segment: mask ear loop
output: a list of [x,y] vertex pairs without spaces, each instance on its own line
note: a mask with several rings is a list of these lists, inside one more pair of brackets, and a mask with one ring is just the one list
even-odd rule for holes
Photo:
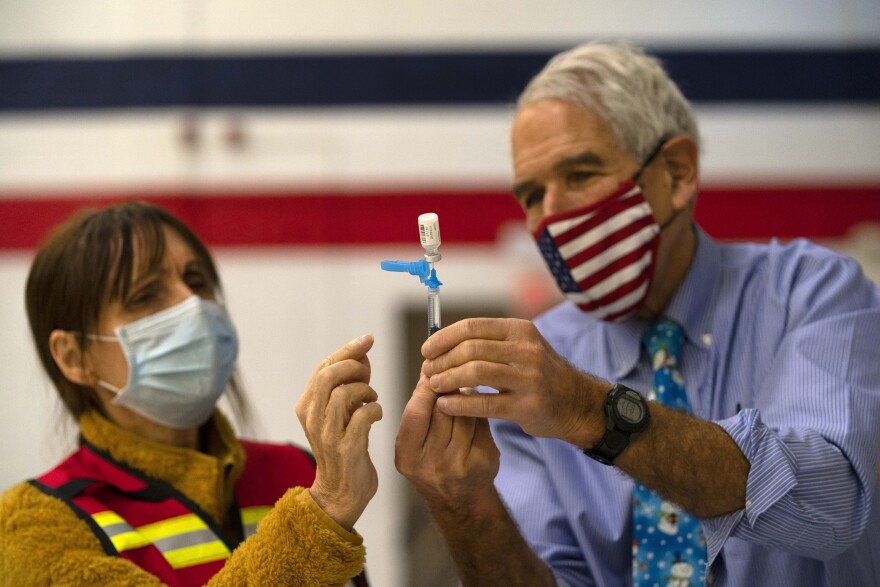
[[[637,181],[639,177],[646,167],[651,164],[656,157],[662,152],[664,146],[672,137],[668,135],[664,135],[658,142],[658,143],[645,159],[642,165],[633,177],[633,181]],[[682,210],[683,209],[674,210],[672,214],[666,221],[659,225],[659,229],[661,232],[672,223]]]
[[648,165],[650,165],[653,161],[661,152],[665,145],[672,137],[668,135],[663,135],[654,148],[645,159],[641,166],[633,176],[633,181],[637,181],[642,173]]

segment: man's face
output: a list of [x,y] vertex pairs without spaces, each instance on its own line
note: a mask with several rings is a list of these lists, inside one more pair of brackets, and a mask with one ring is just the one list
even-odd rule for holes
[[[532,103],[520,110],[514,121],[512,133],[512,145],[514,176],[513,193],[525,212],[528,230],[534,231],[545,217],[581,207],[599,201],[608,196],[623,182],[630,178],[638,171],[640,164],[633,157],[616,146],[611,129],[599,116],[578,106],[560,100],[548,99]],[[656,219],[659,210],[650,192],[656,192],[647,168],[640,181],[646,198],[651,205]],[[666,218],[660,215],[659,222]]]
[[[545,218],[599,202],[614,193],[620,184],[632,178],[643,164],[616,146],[611,129],[599,116],[578,106],[557,99],[546,99],[529,104],[519,111],[514,121],[512,133],[514,180],[513,193],[525,212],[527,228],[533,233]],[[696,193],[697,156],[695,143],[687,137],[677,136],[666,142],[662,152],[643,168],[638,179],[644,197],[662,231],[651,290],[639,311],[639,316],[651,318],[660,314],[685,275],[695,249],[695,238],[690,221],[690,204]]]

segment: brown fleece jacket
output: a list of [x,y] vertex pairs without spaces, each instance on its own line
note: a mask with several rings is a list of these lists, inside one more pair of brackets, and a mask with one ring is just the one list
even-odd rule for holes
[[[30,484],[22,483],[10,489],[0,497],[0,586],[63,585],[158,586],[163,584],[155,577],[128,560],[106,555],[92,530],[62,502],[41,492]],[[359,533],[347,531],[330,518],[312,499],[308,490],[298,487],[287,491],[260,523],[256,533],[238,546],[221,571],[210,580],[209,586],[341,585],[362,571],[366,553]],[[167,482],[195,502],[221,526],[231,513],[234,485],[243,470],[245,454],[228,423],[218,411],[203,430],[206,453],[156,443],[121,428],[95,413],[87,414],[79,421],[83,437],[97,448],[106,450],[117,460]]]

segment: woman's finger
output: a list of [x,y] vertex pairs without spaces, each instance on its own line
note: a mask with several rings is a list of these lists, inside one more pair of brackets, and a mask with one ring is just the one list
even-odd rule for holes
[[356,454],[360,454],[366,451],[368,447],[369,434],[372,424],[382,419],[383,413],[381,405],[377,402],[370,402],[358,408],[352,413],[349,425],[347,426],[345,434]]
[[345,359],[322,369],[314,375],[308,389],[311,399],[307,409],[307,418],[309,427],[321,426],[326,415],[327,407],[334,389],[346,383],[355,383],[369,381],[369,368],[358,361],[350,359]]
[[353,359],[357,360],[364,356],[373,345],[374,339],[371,334],[366,334],[345,344],[323,360],[319,365],[316,371],[346,359]]
[[[364,357],[373,344],[373,336],[368,334],[362,336],[347,343],[329,355],[319,363],[312,375],[306,387],[311,388],[316,376],[326,368],[348,359],[358,361]],[[364,365],[369,368],[369,362]]]
[[342,384],[333,389],[325,413],[322,426],[335,434],[342,434],[346,428],[353,412],[365,404],[374,402],[379,398],[376,393],[367,383],[358,382]]

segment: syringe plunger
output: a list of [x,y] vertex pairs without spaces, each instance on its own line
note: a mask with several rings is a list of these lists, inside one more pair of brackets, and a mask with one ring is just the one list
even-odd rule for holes
[[425,258],[430,264],[441,260],[441,255],[438,249],[441,243],[438,214],[434,213],[425,213],[418,216],[418,221],[421,244],[426,251]]

